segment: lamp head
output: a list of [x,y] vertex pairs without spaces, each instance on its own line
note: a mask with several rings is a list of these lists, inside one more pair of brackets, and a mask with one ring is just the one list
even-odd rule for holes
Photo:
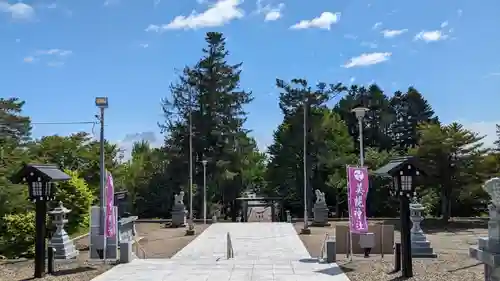
[[356,118],[359,119],[364,118],[365,115],[368,110],[369,112],[369,109],[364,107],[357,107],[353,109],[352,108],[351,112],[355,113]]
[[108,108],[108,98],[106,97],[96,97],[95,100],[95,105],[100,108]]

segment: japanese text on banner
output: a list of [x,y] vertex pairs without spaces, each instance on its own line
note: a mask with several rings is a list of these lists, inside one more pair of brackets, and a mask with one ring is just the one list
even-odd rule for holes
[[368,173],[367,168],[347,167],[348,181],[348,205],[349,213],[350,231],[354,233],[364,233],[368,231],[368,226],[366,214],[366,201],[368,190],[369,184]]

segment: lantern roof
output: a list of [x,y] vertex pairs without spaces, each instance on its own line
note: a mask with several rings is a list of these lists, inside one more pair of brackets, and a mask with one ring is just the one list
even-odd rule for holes
[[17,184],[22,183],[24,179],[41,178],[41,180],[45,182],[49,182],[66,181],[70,179],[71,177],[59,169],[56,165],[52,164],[23,164],[23,167],[15,174],[10,179],[12,183]]
[[53,215],[62,214],[66,214],[71,212],[71,210],[64,207],[62,201],[59,201],[59,206],[51,211],[48,212],[48,214]]
[[387,177],[390,176],[394,177],[402,170],[403,170],[405,166],[410,165],[417,170],[423,174],[428,174],[426,170],[417,158],[412,156],[398,156],[400,157],[395,157],[390,160],[387,164],[374,171],[374,174]]

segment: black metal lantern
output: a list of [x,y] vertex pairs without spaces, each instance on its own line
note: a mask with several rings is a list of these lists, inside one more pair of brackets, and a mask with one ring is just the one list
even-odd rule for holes
[[69,180],[71,178],[55,165],[49,164],[26,164],[10,179],[14,184],[27,183],[29,194],[29,199],[35,202],[35,214],[36,212],[35,223],[36,232],[35,241],[35,278],[42,278],[45,272],[46,246],[45,236],[46,228],[47,201],[53,200],[55,193],[54,187],[56,182]]
[[55,183],[49,182],[42,182],[41,178],[38,178],[37,181],[33,181],[27,180],[29,189],[29,199],[34,200],[32,201],[40,200],[49,201],[54,199],[53,196],[55,192],[53,186],[54,188]]
[[393,181],[395,189],[398,195],[408,197],[416,195],[414,182],[415,177],[420,175],[420,171],[415,166],[415,165],[408,162],[411,158],[406,157],[403,159],[397,159],[400,160],[405,160],[401,164],[396,167],[392,172],[391,170],[391,176],[393,177]]
[[409,208],[410,198],[411,197],[416,195],[415,188],[415,177],[421,175],[422,165],[413,157],[407,156],[405,157],[399,157],[391,159],[388,164],[378,169],[375,173],[382,176],[388,176],[392,177],[395,195],[399,195],[400,203],[401,236],[401,242],[403,259],[402,261],[403,277],[413,277],[412,266],[410,224],[410,212]]

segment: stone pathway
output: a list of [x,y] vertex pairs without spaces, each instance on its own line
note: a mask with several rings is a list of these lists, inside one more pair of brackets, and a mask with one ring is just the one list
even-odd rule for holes
[[[94,278],[93,281],[109,281],[113,280],[132,281],[257,281],[350,281],[336,264],[321,264],[312,260],[297,234],[292,224],[286,223],[218,223],[212,225],[171,259],[155,259],[135,260],[128,264],[119,265],[98,277]],[[234,259],[226,259],[226,236],[229,231],[231,236],[234,252]]]

